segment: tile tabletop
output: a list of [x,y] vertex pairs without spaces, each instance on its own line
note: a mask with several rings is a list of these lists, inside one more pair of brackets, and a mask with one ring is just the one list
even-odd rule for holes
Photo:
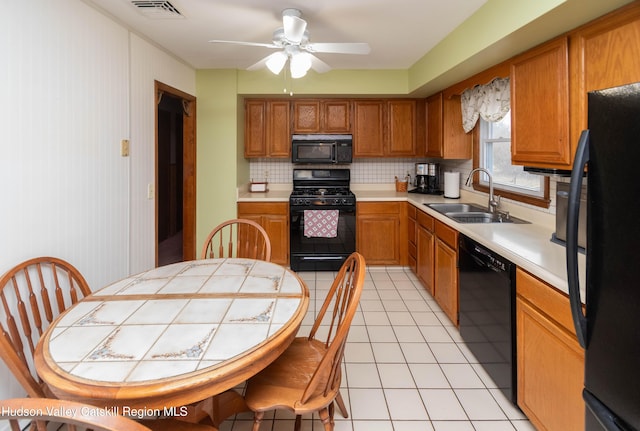
[[218,366],[226,361],[263,345],[300,312],[300,308],[308,294],[306,287],[293,273],[281,266],[267,262],[247,259],[210,259],[178,263],[158,268],[118,281],[94,293],[63,314],[50,330],[48,338],[48,349],[51,360],[64,372],[73,377],[108,384],[136,383],[168,378]]

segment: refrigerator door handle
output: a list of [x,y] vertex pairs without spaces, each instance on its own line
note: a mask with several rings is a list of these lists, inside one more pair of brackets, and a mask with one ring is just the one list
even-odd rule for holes
[[584,389],[583,392],[583,398],[587,407],[603,428],[605,431],[634,431],[634,429],[625,424],[599,400],[592,394],[588,390]]
[[587,325],[586,318],[582,310],[582,304],[580,292],[580,284],[578,274],[578,221],[580,205],[581,190],[584,170],[585,166],[589,160],[589,130],[583,130],[580,136],[573,165],[571,177],[567,211],[566,228],[566,254],[569,296],[573,320],[579,344],[586,349],[587,340],[586,327]]

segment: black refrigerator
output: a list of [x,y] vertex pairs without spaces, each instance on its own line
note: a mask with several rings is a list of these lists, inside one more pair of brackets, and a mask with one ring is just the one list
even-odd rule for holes
[[[640,173],[640,83],[590,92],[588,96],[588,130],[582,131],[572,171],[567,222],[567,267],[571,307],[578,338],[585,351],[585,372],[583,396],[586,406],[586,431],[617,430],[640,430]],[[587,229],[585,302],[586,312],[582,311],[577,264],[577,238],[580,191],[585,164],[587,169]]]

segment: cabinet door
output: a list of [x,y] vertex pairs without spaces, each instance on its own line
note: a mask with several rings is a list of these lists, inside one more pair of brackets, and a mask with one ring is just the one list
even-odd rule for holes
[[244,155],[246,158],[257,157],[262,157],[266,156],[266,127],[267,123],[266,116],[266,101],[262,100],[247,100],[245,103],[245,136]]
[[408,218],[407,230],[408,242],[408,264],[414,273],[417,273],[417,224],[416,218],[417,210],[412,204],[406,203]]
[[417,275],[420,280],[427,290],[432,296],[435,294],[435,285],[434,281],[435,277],[434,254],[435,248],[435,236],[433,232],[427,229],[424,225],[418,224],[417,231]]
[[267,105],[267,128],[266,132],[267,152],[267,157],[290,157],[291,151],[290,122],[290,103],[287,101],[269,101]]
[[272,251],[271,258],[272,262],[284,265],[289,265],[289,226],[288,203],[258,203],[240,202],[238,205],[238,218],[243,218],[255,221],[265,229],[270,239]]
[[462,124],[462,110],[460,97],[456,96],[449,98],[445,97],[443,101],[442,132],[442,157],[446,159],[472,159],[472,133],[465,133]]
[[318,100],[297,100],[293,102],[293,133],[317,133],[321,131],[321,112],[320,108],[321,102]]
[[457,254],[456,250],[451,248],[440,238],[436,237],[435,254],[435,299],[454,325],[458,326],[458,281]]
[[426,99],[427,108],[426,117],[427,128],[426,132],[427,136],[426,143],[427,143],[426,154],[427,157],[443,157],[443,93],[438,93]]
[[569,140],[569,116],[568,43],[567,38],[563,37],[529,51],[513,60],[511,66],[511,148],[513,164],[571,169],[572,150]]
[[516,302],[517,354],[518,395],[518,404],[538,430],[561,431],[583,431],[585,426],[585,407],[582,396],[584,373],[584,351],[578,344],[573,327],[568,297],[518,268],[516,279],[517,296]]
[[572,91],[571,98],[571,142],[575,145],[582,130],[587,128],[588,105],[587,92],[636,82],[640,82],[640,12],[640,4],[634,2],[587,25],[570,35],[571,87]]
[[562,330],[552,321],[519,297],[517,299],[518,403],[538,430],[579,431],[584,430],[584,403],[581,397],[584,373],[584,357],[579,345],[575,339]]
[[402,216],[406,219],[405,207],[399,202],[372,202],[370,203],[358,203],[356,213],[356,248],[365,258],[368,264],[387,265],[397,265],[406,264],[406,249],[400,247],[402,239],[406,240],[406,225],[401,222]]
[[387,107],[388,122],[387,133],[387,147],[385,153],[389,156],[399,156],[416,157],[417,135],[416,125],[417,121],[416,114],[417,109],[415,100],[393,100],[388,102]]
[[327,133],[351,133],[351,105],[349,100],[325,100],[323,103],[323,131]]
[[384,102],[377,100],[358,100],[354,102],[353,157],[380,157],[384,156]]
[[289,264],[289,217],[281,215],[264,215],[261,224],[264,228],[272,241],[272,251],[271,262],[277,263],[283,265]]

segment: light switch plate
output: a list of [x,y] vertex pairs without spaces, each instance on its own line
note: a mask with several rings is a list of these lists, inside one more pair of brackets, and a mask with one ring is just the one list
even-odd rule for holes
[[128,157],[129,155],[129,140],[125,139],[121,140],[121,156],[124,157]]

